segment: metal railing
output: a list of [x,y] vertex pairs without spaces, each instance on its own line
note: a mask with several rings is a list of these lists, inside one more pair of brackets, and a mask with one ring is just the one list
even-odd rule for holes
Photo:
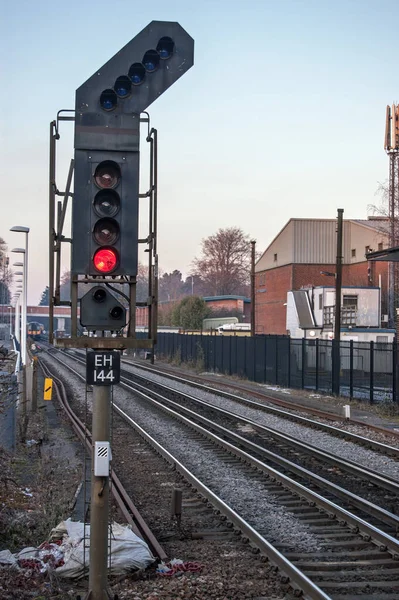
[[[397,343],[388,343],[344,341],[339,342],[340,369],[334,371],[333,366],[335,341],[316,339],[295,339],[287,336],[269,335],[261,335],[253,337],[191,335],[168,333],[159,333],[156,352],[158,356],[185,362],[197,363],[202,369],[242,377],[256,382],[332,393],[332,389],[339,389],[341,395],[373,402],[391,401],[398,402],[396,381]],[[336,371],[339,379],[333,387],[333,376]]]

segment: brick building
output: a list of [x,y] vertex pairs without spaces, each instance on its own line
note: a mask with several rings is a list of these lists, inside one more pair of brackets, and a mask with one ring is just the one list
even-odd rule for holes
[[[335,273],[336,255],[337,223],[336,219],[290,219],[285,226],[271,243],[257,262],[255,269],[255,300],[256,332],[266,334],[286,334],[286,313],[287,293],[292,290],[297,290],[319,286],[334,285],[334,277],[323,275],[322,271]],[[343,267],[342,282],[343,286],[381,286],[381,310],[383,323],[387,313],[388,263],[383,262],[368,263],[365,257],[366,252],[386,249],[389,245],[388,219],[384,217],[370,217],[366,220],[343,220]]]

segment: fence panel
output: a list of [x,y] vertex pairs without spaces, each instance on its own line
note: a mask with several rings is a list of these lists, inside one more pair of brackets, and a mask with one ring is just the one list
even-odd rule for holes
[[266,361],[265,344],[263,336],[256,336],[254,339],[254,359],[255,363],[254,376],[254,381],[261,383],[266,383]]
[[[246,349],[245,342],[246,338],[244,337],[234,336],[236,340],[237,356],[237,367],[236,374],[241,377],[246,377]],[[230,339],[234,339],[231,336]]]
[[276,378],[279,385],[287,387],[290,383],[290,377],[289,373],[290,365],[290,338],[286,336],[276,336],[276,349],[277,353],[276,358]]
[[278,358],[277,341],[276,336],[266,336],[265,339],[266,369],[265,381],[269,383],[276,384],[278,383],[277,358]]
[[[211,336],[158,333],[157,355],[173,359],[178,355],[184,361],[196,361],[200,356],[206,370],[244,377],[254,381],[292,387],[332,392],[332,344],[331,340],[291,339],[286,336],[261,335],[253,337],[229,336]],[[376,402],[387,400],[398,401],[396,394],[397,349],[396,344],[352,341],[340,341],[340,394],[346,396]]]
[[302,386],[302,339],[290,339],[289,349],[290,353],[290,384],[292,387],[301,388]]

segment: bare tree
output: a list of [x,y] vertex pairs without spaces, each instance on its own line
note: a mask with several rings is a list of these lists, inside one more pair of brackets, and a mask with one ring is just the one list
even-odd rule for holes
[[159,279],[159,301],[174,301],[180,299],[184,294],[184,283],[182,278],[182,274],[179,270],[175,269],[172,273],[164,273]]
[[249,237],[238,226],[224,229],[220,229],[214,234],[202,240],[202,256],[193,260],[192,275],[200,277],[203,281],[204,289],[208,295],[249,295],[251,249]]

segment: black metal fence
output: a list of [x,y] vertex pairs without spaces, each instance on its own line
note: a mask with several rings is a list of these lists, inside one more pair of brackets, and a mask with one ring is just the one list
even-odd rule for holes
[[[176,358],[183,362],[202,363],[204,369],[224,374],[241,376],[256,382],[272,384],[281,386],[316,390],[330,393],[339,386],[340,395],[377,402],[393,400],[397,403],[396,382],[397,343],[355,342],[340,341],[340,370],[333,370],[334,355],[333,346],[338,342],[318,339],[293,339],[287,336],[270,335],[250,337],[242,336],[192,335],[168,333],[158,333],[157,356]],[[339,373],[339,381],[333,386],[332,376],[335,372]]]

